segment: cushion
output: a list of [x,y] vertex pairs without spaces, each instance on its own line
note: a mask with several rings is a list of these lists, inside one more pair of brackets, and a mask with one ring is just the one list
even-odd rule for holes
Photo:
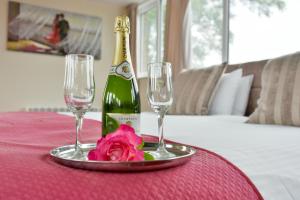
[[258,102],[258,106],[253,113],[249,118],[248,122],[251,123],[270,124],[287,125],[300,126],[300,59],[300,52],[276,58],[268,61],[268,62],[264,68],[262,75],[262,89],[260,98]]
[[215,94],[212,98],[212,102],[209,108],[209,114],[212,115],[231,115],[233,110],[234,102],[235,100],[238,87],[241,80],[242,74],[242,69],[238,69],[230,73],[223,74],[216,88]]
[[233,103],[232,115],[237,115],[244,116],[246,112],[246,109],[248,104],[249,96],[253,80],[254,76],[253,75],[249,75],[249,76],[242,77],[239,82],[237,92],[236,92],[234,104]]
[[257,102],[260,96],[261,90],[261,78],[263,69],[268,60],[260,60],[262,61],[246,62],[248,63],[231,64],[226,66],[226,73],[233,71],[237,69],[242,68],[243,72],[243,76],[252,75],[254,75],[252,86],[250,92],[250,94],[248,104],[246,111],[246,116],[248,116],[253,113],[257,106]]
[[223,73],[225,65],[221,64],[223,65],[218,65],[207,68],[194,69],[190,69],[182,71],[176,78],[174,82],[174,101],[172,106],[168,114],[174,114],[197,115],[208,115],[208,107],[210,100],[210,98],[217,84],[219,79]]

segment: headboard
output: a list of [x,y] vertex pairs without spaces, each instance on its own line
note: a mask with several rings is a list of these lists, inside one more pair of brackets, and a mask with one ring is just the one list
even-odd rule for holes
[[254,111],[257,106],[257,100],[259,99],[261,90],[261,79],[263,68],[267,62],[269,60],[262,60],[260,61],[259,61],[244,63],[239,64],[227,65],[226,70],[226,72],[230,72],[240,68],[244,69],[243,70],[243,76],[249,75],[252,74],[254,75],[254,78],[252,86],[250,93],[248,104],[246,112],[246,116],[248,116]]

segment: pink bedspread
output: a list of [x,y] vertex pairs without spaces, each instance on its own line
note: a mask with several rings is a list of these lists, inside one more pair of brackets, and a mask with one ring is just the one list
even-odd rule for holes
[[[53,113],[4,113],[0,114],[0,199],[45,200],[61,199],[65,200],[90,199],[118,199],[142,200],[146,199],[153,200],[195,199],[212,200],[250,200],[263,199],[251,181],[238,169],[222,157],[200,148],[190,162],[183,166],[157,171],[138,173],[114,173],[82,170],[65,167],[53,161],[48,154],[52,148],[59,146],[73,143],[74,133],[74,118]],[[84,142],[95,142],[101,133],[99,122],[85,119],[83,133]]]

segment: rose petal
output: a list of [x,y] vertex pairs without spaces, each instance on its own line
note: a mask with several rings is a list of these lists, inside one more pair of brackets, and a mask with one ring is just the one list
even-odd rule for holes
[[129,139],[131,144],[135,145],[133,146],[138,146],[142,144],[142,137],[140,137],[136,134],[134,129],[131,127],[125,124],[121,124],[117,131],[122,131],[123,134],[127,134],[126,135]]
[[98,160],[98,154],[97,156],[98,152],[96,149],[92,149],[94,150],[89,151],[88,156],[87,156],[89,160]]
[[130,132],[135,133],[134,127],[133,129],[131,126],[130,126],[126,124],[121,124],[118,129],[119,130],[124,132],[125,133]]
[[144,151],[140,150],[137,150],[137,152],[133,160],[137,161],[141,161],[144,160]]
[[129,149],[128,145],[123,143],[115,143],[113,144],[112,144],[108,152],[109,159],[115,161],[127,160]]
[[99,148],[101,145],[101,143],[105,142],[105,138],[103,137],[102,137],[98,139],[96,148]]

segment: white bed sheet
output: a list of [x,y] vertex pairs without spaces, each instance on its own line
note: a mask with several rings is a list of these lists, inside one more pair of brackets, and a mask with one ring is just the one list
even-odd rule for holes
[[[266,125],[248,124],[244,123],[247,119],[246,117],[232,116],[176,116],[166,116],[165,121],[165,137],[170,140],[200,147],[213,151],[217,153],[230,161],[242,170],[252,181],[266,200],[296,200],[300,199],[300,128],[295,127],[271,125]],[[155,114],[150,113],[142,113],[141,122],[141,133],[156,135],[157,127]],[[86,118],[100,120],[100,113],[88,113]]]

